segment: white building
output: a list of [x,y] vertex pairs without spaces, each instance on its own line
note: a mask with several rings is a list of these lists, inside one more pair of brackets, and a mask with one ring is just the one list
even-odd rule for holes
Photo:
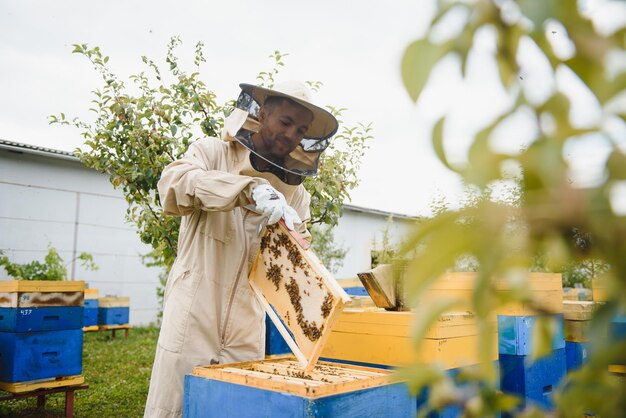
[[[15,262],[22,263],[43,259],[50,245],[55,247],[67,264],[69,279],[85,280],[90,288],[98,288],[101,295],[129,296],[131,300],[131,324],[146,324],[155,321],[158,310],[157,292],[159,269],[144,267],[141,256],[151,249],[141,242],[133,227],[125,221],[127,205],[120,191],[113,188],[107,176],[85,167],[71,153],[0,140],[0,248]],[[355,277],[356,273],[370,268],[371,253],[375,246],[382,241],[382,234],[387,228],[392,242],[397,242],[414,222],[413,217],[346,205],[344,214],[334,232],[336,242],[348,251],[343,265],[335,275],[339,278]],[[100,268],[96,271],[86,271],[73,259],[82,252],[91,253]],[[0,267],[0,279],[9,279],[8,275]],[[389,215],[393,215],[393,223],[388,223]]]

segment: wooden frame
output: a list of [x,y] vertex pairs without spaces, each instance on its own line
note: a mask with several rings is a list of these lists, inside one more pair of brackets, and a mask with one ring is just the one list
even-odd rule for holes
[[322,361],[310,372],[304,372],[299,363],[292,357],[267,360],[195,367],[192,375],[238,384],[310,398],[333,395],[380,386],[399,381],[393,371],[353,365],[346,365]]
[[307,244],[295,231],[290,231],[282,221],[278,224],[265,228],[261,241],[260,250],[249,274],[249,283],[258,300],[307,373],[314,367],[335,321],[346,303],[351,299],[310,249]]

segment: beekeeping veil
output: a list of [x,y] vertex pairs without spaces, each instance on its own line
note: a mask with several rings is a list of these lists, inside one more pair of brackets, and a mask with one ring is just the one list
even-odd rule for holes
[[[259,172],[272,172],[284,182],[291,185],[301,184],[305,176],[316,176],[320,157],[329,144],[331,138],[336,132],[338,128],[338,122],[331,113],[311,103],[311,93],[304,83],[291,81],[278,84],[272,89],[246,84],[239,84],[242,90],[237,100],[235,109],[225,121],[223,134],[227,140],[236,140],[251,151],[251,165]],[[255,148],[251,136],[259,130],[258,116],[261,107],[269,97],[283,97],[304,107],[313,113],[313,119],[300,143],[291,153],[280,160],[274,157],[260,154]],[[271,164],[259,164],[259,159],[266,161]]]

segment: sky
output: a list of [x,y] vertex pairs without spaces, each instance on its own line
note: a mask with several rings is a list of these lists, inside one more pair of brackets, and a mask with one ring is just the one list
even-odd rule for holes
[[467,146],[470,134],[507,104],[506,94],[493,83],[496,68],[486,68],[477,57],[473,88],[459,89],[460,76],[451,65],[441,67],[434,82],[417,104],[413,103],[403,87],[400,72],[401,57],[409,43],[423,36],[434,11],[433,0],[364,1],[356,2],[321,0],[303,3],[284,0],[176,1],[128,1],[112,0],[105,2],[66,1],[0,0],[0,119],[0,139],[71,151],[80,146],[82,138],[77,129],[48,124],[48,116],[62,112],[69,118],[76,116],[88,119],[92,91],[100,86],[99,76],[84,57],[72,53],[72,44],[81,43],[97,46],[110,58],[109,65],[121,80],[145,69],[140,56],[146,55],[164,68],[166,46],[171,36],[180,36],[183,42],[177,54],[183,67],[192,70],[194,45],[199,41],[204,41],[207,61],[201,68],[201,78],[222,102],[237,97],[240,82],[254,83],[257,73],[271,68],[270,54],[276,50],[289,54],[278,80],[317,80],[323,82],[323,89],[313,96],[317,104],[348,108],[342,119],[349,125],[359,122],[372,123],[374,139],[364,157],[359,175],[361,185],[352,193],[352,204],[381,210],[414,215],[428,215],[430,203],[436,196],[445,196],[453,202],[461,192],[461,181],[438,162],[430,144],[432,122],[444,112],[449,112],[456,122],[446,135],[452,138],[451,156],[462,155]]

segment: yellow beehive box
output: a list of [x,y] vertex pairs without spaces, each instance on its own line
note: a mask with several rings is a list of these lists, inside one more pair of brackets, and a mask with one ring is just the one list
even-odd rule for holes
[[107,297],[102,297],[97,300],[99,300],[98,307],[100,308],[123,307],[129,307],[130,299],[129,297],[125,297],[105,296]]
[[[563,309],[562,303],[563,299],[562,277],[560,273],[529,273],[527,282],[534,301],[541,310],[550,313],[562,313]],[[469,304],[471,300],[477,273],[471,272],[455,272],[442,275],[425,294],[424,301],[451,298],[466,300]],[[496,313],[502,315],[518,316],[523,315],[533,315],[539,313],[530,304],[519,302],[511,302],[505,306],[498,309]],[[492,283],[496,291],[504,296],[513,292],[511,286],[503,279],[497,279]]]
[[593,300],[597,302],[605,302],[609,300],[609,293],[606,284],[605,280],[596,278],[592,280],[592,290]]
[[598,305],[596,302],[590,301],[563,301],[563,314],[565,320],[586,321],[591,320],[594,312]]
[[47,307],[70,306],[83,306],[85,281],[69,281],[21,280],[2,280],[0,283],[0,307],[6,308]]
[[85,299],[98,299],[99,297],[99,291],[98,289],[90,288],[86,288],[84,292],[85,294]]
[[[451,312],[443,314],[428,331],[419,351],[416,351],[412,335],[412,323],[416,313],[408,311],[402,312],[379,310],[367,310],[345,309],[335,325],[322,353],[322,357],[343,360],[390,366],[405,366],[414,362],[433,363],[441,363],[447,370],[479,363],[478,342],[478,331],[475,317],[467,312]],[[493,341],[493,360],[497,360],[497,334],[494,326]]]

